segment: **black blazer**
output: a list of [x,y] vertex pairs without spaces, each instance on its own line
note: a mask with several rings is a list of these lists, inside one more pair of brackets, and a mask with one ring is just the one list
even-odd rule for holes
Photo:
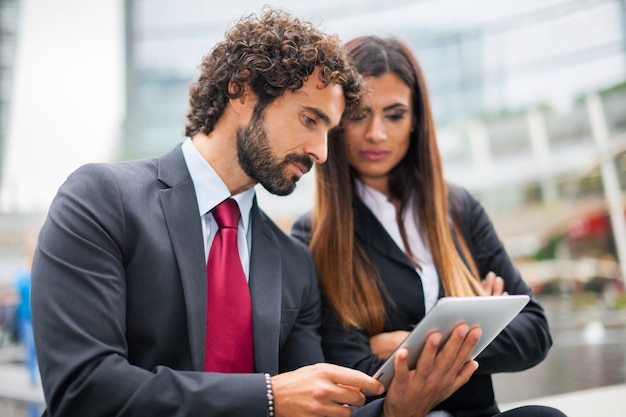
[[[543,310],[511,261],[482,205],[466,190],[459,187],[449,186],[449,194],[451,217],[458,225],[468,245],[481,277],[485,277],[489,271],[493,271],[505,280],[505,290],[511,294],[527,294],[531,296],[529,304],[478,357],[479,367],[468,383],[436,408],[451,411],[456,416],[490,416],[498,412],[490,374],[497,372],[514,372],[530,368],[543,360],[552,344],[547,320]],[[387,318],[384,331],[409,330],[424,317],[424,296],[419,275],[406,256],[395,243],[371,211],[358,200],[353,210],[356,237],[378,269],[383,282],[395,304],[386,303]],[[367,333],[357,329],[344,329],[333,311],[323,301],[322,306],[322,343],[326,359],[331,362],[355,368],[373,374],[383,362],[378,357],[372,354]],[[310,213],[301,217],[293,226],[292,235],[306,243],[310,240]]]
[[266,416],[267,402],[263,372],[276,373],[323,361],[319,332],[319,291],[312,259],[306,247],[283,233],[254,203],[251,214],[252,239],[249,282],[252,301],[256,374],[228,375],[203,372],[206,311],[206,266],[201,225],[195,191],[181,151],[178,147],[159,158],[113,164],[89,164],[75,171],[61,187],[51,206],[41,232],[32,270],[32,307],[34,332],[47,409],[43,416]]

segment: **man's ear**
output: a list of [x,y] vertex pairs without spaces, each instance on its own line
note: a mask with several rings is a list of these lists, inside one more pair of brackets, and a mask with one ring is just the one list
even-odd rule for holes
[[229,102],[230,105],[236,113],[242,116],[246,116],[251,115],[255,105],[256,97],[250,88],[248,84],[244,84],[231,80],[228,85],[228,92],[230,97]]

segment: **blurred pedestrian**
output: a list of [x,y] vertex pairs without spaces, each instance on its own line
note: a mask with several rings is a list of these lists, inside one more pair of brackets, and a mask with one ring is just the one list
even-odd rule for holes
[[30,302],[31,288],[31,271],[35,244],[33,240],[27,237],[25,244],[26,259],[24,268],[19,271],[16,275],[14,284],[18,299],[16,310],[16,320],[19,331],[20,340],[23,346],[25,355],[25,363],[31,384],[36,384],[38,379],[38,371],[32,323],[32,319]]
[[14,286],[6,286],[0,289],[0,347],[17,343],[19,340],[19,331],[16,316],[16,311],[18,299]]

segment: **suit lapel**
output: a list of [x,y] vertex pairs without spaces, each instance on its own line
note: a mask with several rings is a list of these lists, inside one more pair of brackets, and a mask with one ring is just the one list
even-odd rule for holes
[[204,245],[196,195],[194,187],[179,146],[159,159],[159,168],[158,179],[172,188],[162,189],[159,195],[174,251],[177,260],[186,302],[187,322],[192,362],[194,370],[201,371],[204,366],[205,334],[206,330],[206,270],[204,258]]
[[367,246],[389,258],[414,270],[414,267],[406,256],[389,235],[383,226],[369,209],[362,202],[357,202],[354,211],[355,234],[363,242],[367,242]]
[[267,225],[265,216],[259,208],[255,199],[251,212],[252,232],[252,240],[250,262],[250,275],[249,282],[252,302],[255,355],[255,367],[257,372],[267,372],[274,374],[278,372],[280,324],[281,316],[281,309],[282,273],[279,254],[280,248],[273,232]]

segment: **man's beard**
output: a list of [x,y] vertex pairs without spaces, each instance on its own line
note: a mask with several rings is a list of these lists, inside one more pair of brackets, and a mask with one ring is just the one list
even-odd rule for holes
[[279,161],[273,155],[263,123],[264,110],[255,110],[251,120],[245,128],[239,128],[237,132],[237,146],[239,163],[246,174],[260,184],[272,194],[283,196],[292,193],[299,178],[296,174],[288,178],[285,174],[286,167],[292,163],[300,164],[309,169],[314,165],[309,156],[292,153],[286,156],[284,160]]

